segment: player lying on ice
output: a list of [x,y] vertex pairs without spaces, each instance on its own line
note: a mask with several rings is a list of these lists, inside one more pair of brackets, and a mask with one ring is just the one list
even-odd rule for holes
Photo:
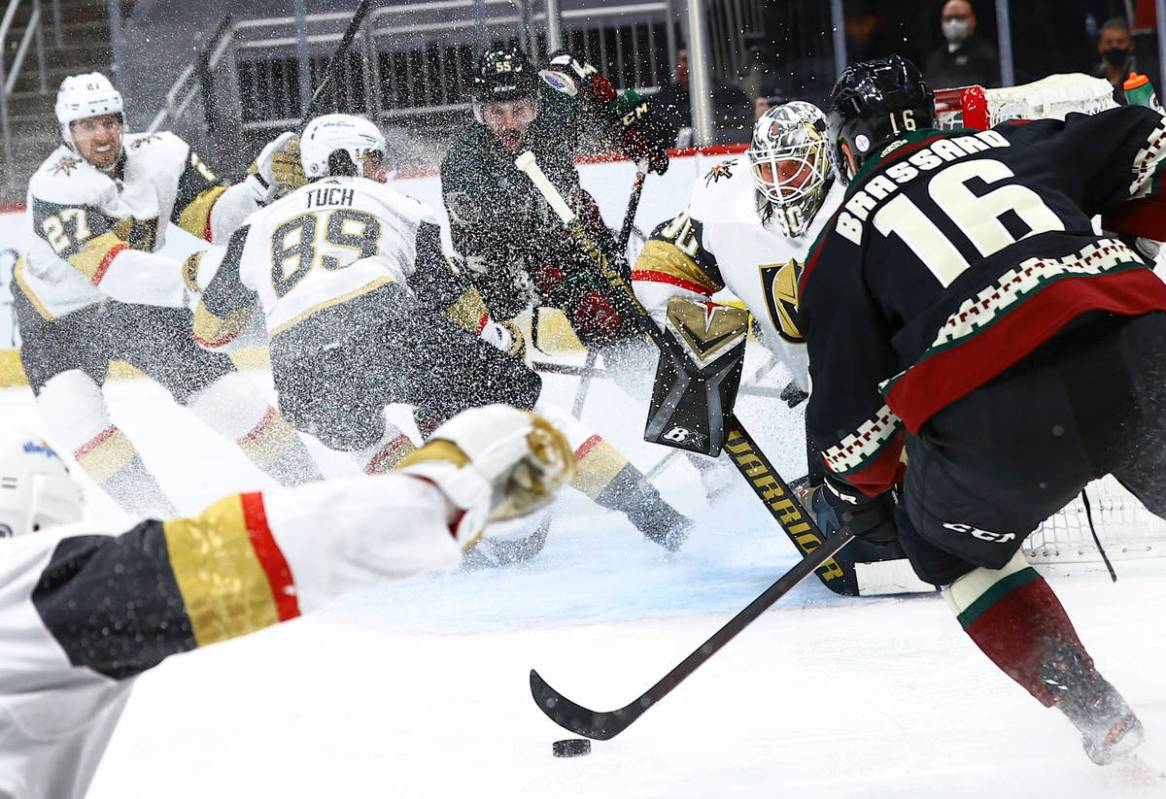
[[[307,184],[250,215],[234,234],[227,249],[194,254],[187,262],[193,292],[203,288],[195,314],[194,335],[205,348],[228,347],[256,310],[268,337],[280,409],[297,429],[310,433],[330,448],[351,454],[366,472],[388,471],[414,446],[407,436],[385,419],[385,407],[392,403],[412,404],[423,437],[462,409],[493,403],[533,408],[541,393],[541,378],[524,364],[511,332],[503,342],[476,292],[462,285],[442,251],[436,215],[426,206],[387,185],[386,141],[373,122],[353,115],[331,114],[310,121],[299,142]],[[649,481],[606,441],[568,415],[539,406],[567,434],[580,462],[574,486],[604,507],[622,512],[651,540],[673,550],[682,543],[692,523],[666,503]],[[476,297],[478,313],[465,313]]]
[[391,475],[323,481],[291,489],[227,496],[196,517],[145,521],[119,536],[47,530],[82,518],[81,493],[58,456],[39,440],[11,433],[0,442],[0,475],[6,488],[0,498],[0,796],[10,799],[80,799],[85,793],[129,696],[135,677],[170,656],[246,634],[314,610],[337,595],[415,573],[456,567],[490,520],[515,517],[547,503],[575,469],[567,438],[537,414],[497,405],[469,410],[443,425]]
[[[1166,166],[1166,119],[1145,107],[1124,107],[1065,119],[1008,122],[984,132],[935,130],[934,96],[913,64],[896,55],[849,66],[833,89],[828,115],[828,144],[848,193],[809,255],[799,286],[798,323],[808,345],[813,389],[808,408],[809,431],[823,448],[829,490],[816,493],[814,509],[824,528],[846,523],[856,534],[875,541],[898,540],[920,578],[939,585],[967,634],[989,658],[1044,705],[1059,708],[1081,733],[1088,757],[1102,765],[1139,745],[1143,726],[1116,690],[1099,674],[1059,601],[1019,550],[1025,537],[1094,479],[1111,473],[1153,513],[1166,518],[1166,374],[1166,285],[1154,275],[1146,259],[1116,236],[1095,234],[1091,219],[1101,213],[1106,228],[1166,239],[1161,177]],[[1125,222],[1133,208],[1152,229],[1131,230]],[[900,501],[896,508],[885,492],[898,485]]]
[[63,79],[54,109],[63,141],[32,176],[27,195],[28,253],[15,267],[12,293],[22,341],[21,361],[54,445],[71,453],[84,471],[126,510],[135,514],[169,514],[174,509],[129,438],[112,421],[102,389],[111,360],[126,360],[157,382],[212,429],[237,444],[256,466],[286,485],[320,478],[314,462],[293,430],[236,369],[227,354],[206,352],[193,343],[180,262],[159,254],[171,224],[207,241],[225,242],[244,217],[273,196],[294,157],[283,150],[290,133],[265,148],[249,178],[230,187],[223,187],[190,146],[170,132],[127,134],[123,98],[103,74],[93,72]]

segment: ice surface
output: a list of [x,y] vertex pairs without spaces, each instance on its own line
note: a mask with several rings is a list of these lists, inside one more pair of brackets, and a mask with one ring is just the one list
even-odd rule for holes
[[[590,758],[552,758],[550,742],[566,736],[533,706],[525,682],[532,666],[571,698],[602,710],[622,705],[645,689],[794,562],[794,552],[742,485],[715,513],[704,509],[695,473],[681,461],[660,478],[666,495],[702,522],[683,551],[671,556],[641,538],[628,523],[572,495],[562,498],[546,549],[530,564],[502,569],[423,576],[344,598],[319,614],[249,637],[172,659],[142,677],[91,789],[93,799],[244,797],[790,797],[1146,797],[1166,795],[1166,782],[1133,768],[1096,768],[1082,754],[1075,733],[1057,712],[1043,709],[978,653],[939,598],[846,600],[814,584],[802,585],[615,741],[596,743]],[[1148,731],[1145,758],[1166,768],[1165,595],[1160,575],[1123,568],[1116,586],[1095,575],[1053,581],[1101,669],[1140,713]],[[212,435],[149,382],[129,381],[109,385],[113,413],[185,513],[233,490],[271,485],[231,445]],[[644,417],[612,385],[596,380],[585,415],[646,469],[665,453],[635,440]],[[745,398],[740,413],[788,477],[805,467],[797,414]],[[41,428],[27,390],[0,391],[5,416]],[[108,500],[91,490],[90,523],[116,529],[127,521]],[[551,376],[546,389],[569,407],[574,380]],[[348,467],[342,458],[327,458],[326,467],[337,474]]]

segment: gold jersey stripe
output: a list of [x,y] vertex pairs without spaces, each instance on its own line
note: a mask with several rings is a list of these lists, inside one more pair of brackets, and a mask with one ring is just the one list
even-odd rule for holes
[[481,295],[476,288],[470,287],[452,304],[445,311],[447,317],[460,328],[476,335],[481,332],[483,321],[488,315],[488,310]]
[[215,186],[205,190],[199,194],[180,211],[178,223],[181,228],[191,234],[207,241],[212,241],[211,215],[214,204],[227,189],[221,186]]
[[31,288],[26,279],[25,273],[26,261],[22,256],[16,263],[13,270],[13,274],[14,278],[22,292],[42,318],[48,321],[54,320],[54,316],[49,312],[47,308]]
[[70,264],[85,276],[92,284],[97,285],[104,276],[116,254],[122,250],[128,248],[124,241],[111,231],[87,240],[80,250],[67,258]]
[[576,451],[576,471],[570,485],[593,500],[599,497],[611,481],[628,465],[628,461],[616,448],[597,435],[584,442]]
[[673,244],[657,240],[651,240],[646,243],[635,265],[634,271],[653,272],[661,273],[684,283],[699,287],[709,294],[719,291],[723,286],[715,282],[694,259],[680,250]]
[[[319,311],[345,303],[357,297],[375,290],[394,281],[392,276],[383,276],[377,278],[361,287],[345,294],[325,301],[315,305],[276,327],[271,331],[270,336],[277,335],[288,330]],[[196,331],[197,329],[197,317],[196,319]]]
[[237,309],[230,312],[223,318],[217,316],[206,308],[200,300],[194,313],[193,334],[196,341],[206,346],[222,346],[235,338],[247,323],[253,310],[253,306]]
[[181,594],[197,645],[203,646],[252,632],[277,623],[280,617],[269,578],[252,544],[241,495],[234,495],[218,501],[198,516],[167,521],[164,526],[170,564]]

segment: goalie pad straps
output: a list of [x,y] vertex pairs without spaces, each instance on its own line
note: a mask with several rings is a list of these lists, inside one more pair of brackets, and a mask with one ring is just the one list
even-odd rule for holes
[[1057,689],[1062,682],[1056,677],[1066,659],[1080,664],[1091,677],[1097,677],[1092,662],[1062,605],[1045,580],[1028,565],[1022,552],[1018,552],[1001,570],[979,568],[959,578],[944,590],[944,596],[966,633],[997,666],[1044,705],[1050,707],[1058,703]]
[[749,319],[748,312],[734,307],[678,296],[670,299],[667,306],[666,328],[671,346],[661,349],[649,415],[644,437],[648,441],[713,456],[719,455],[725,443],[725,421],[732,413],[741,377]]

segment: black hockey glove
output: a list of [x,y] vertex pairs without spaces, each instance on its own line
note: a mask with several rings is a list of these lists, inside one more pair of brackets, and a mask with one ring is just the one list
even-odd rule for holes
[[891,490],[872,498],[827,477],[824,483],[812,488],[808,504],[818,526],[824,534],[831,535],[845,526],[857,537],[875,544],[888,544],[896,541],[898,534],[894,518],[895,502]]
[[631,89],[618,96],[609,80],[588,63],[581,62],[565,49],[551,55],[547,69],[543,71],[544,81],[560,91],[581,97],[588,112],[603,121],[617,148],[630,159],[637,162],[647,160],[651,172],[663,175],[669,164],[667,149],[669,142],[662,141],[662,126],[658,124],[650,104]]

